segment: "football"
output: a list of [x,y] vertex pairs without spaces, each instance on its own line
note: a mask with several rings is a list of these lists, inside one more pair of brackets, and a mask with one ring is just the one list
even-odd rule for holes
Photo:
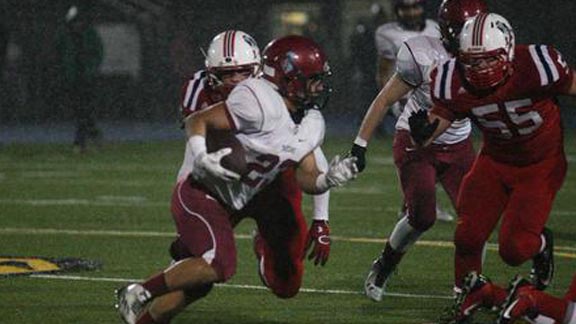
[[233,150],[230,154],[222,158],[221,165],[225,168],[235,172],[241,175],[244,175],[248,173],[248,168],[245,156],[245,150],[241,143],[234,135],[232,131],[212,131],[207,134],[206,142],[207,148],[207,152],[210,153],[217,151],[223,148],[229,147]]

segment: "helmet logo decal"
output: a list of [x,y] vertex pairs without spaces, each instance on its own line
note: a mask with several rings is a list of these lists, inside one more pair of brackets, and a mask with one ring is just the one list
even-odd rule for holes
[[513,37],[514,39],[513,33],[510,27],[505,23],[501,21],[496,21],[495,25],[502,33],[505,37],[506,44],[506,48],[504,48],[508,51],[512,48],[514,41]]
[[246,43],[247,43],[251,46],[256,47],[257,45],[254,39],[250,36],[246,34],[245,34],[242,36]]
[[291,51],[288,51],[286,54],[286,58],[282,63],[282,68],[285,74],[287,74],[295,70],[294,64],[293,62],[295,61],[295,57],[298,55]]
[[[255,40],[250,36],[246,34],[245,34],[243,35],[242,36],[243,40],[253,48],[257,48],[257,45]],[[252,50],[254,60],[255,59],[258,57],[256,50]]]

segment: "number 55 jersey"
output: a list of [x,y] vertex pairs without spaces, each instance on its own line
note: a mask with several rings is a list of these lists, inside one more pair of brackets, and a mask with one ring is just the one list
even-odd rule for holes
[[264,79],[250,78],[238,84],[230,94],[226,102],[228,117],[237,137],[245,149],[249,172],[239,181],[228,182],[213,177],[200,180],[206,188],[233,209],[240,210],[257,193],[275,178],[278,173],[288,168],[296,165],[309,153],[314,151],[322,143],[325,132],[325,123],[320,111],[312,109],[307,111],[300,124],[296,124],[292,119],[283,99],[275,88],[273,84]]
[[563,136],[559,110],[555,96],[567,91],[572,81],[573,74],[558,51],[549,46],[539,45],[517,45],[515,51],[512,74],[505,83],[489,94],[485,95],[478,95],[466,89],[465,81],[454,58],[439,66],[433,71],[431,89],[434,104],[433,113],[451,121],[469,116],[483,133],[484,141],[480,154],[486,154],[497,162],[520,166],[533,164],[550,157],[563,154]]

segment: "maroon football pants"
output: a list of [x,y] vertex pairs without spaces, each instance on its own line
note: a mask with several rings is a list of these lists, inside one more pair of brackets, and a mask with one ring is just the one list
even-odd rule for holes
[[469,170],[475,157],[470,138],[455,144],[447,145],[434,144],[422,149],[415,149],[411,141],[409,131],[396,131],[393,147],[394,158],[408,214],[409,224],[418,231],[424,232],[432,226],[436,219],[436,183],[440,182],[454,205],[455,205],[460,184],[464,176]]
[[213,197],[199,184],[189,178],[176,186],[172,199],[172,212],[179,237],[172,243],[170,251],[173,258],[177,260],[189,257],[202,257],[216,269],[221,281],[228,281],[236,271],[236,250],[232,228],[244,218],[252,218],[257,222],[259,236],[263,239],[264,256],[265,260],[260,274],[273,293],[282,298],[292,297],[300,290],[304,270],[303,261],[304,249],[307,231],[305,218],[301,208],[302,193],[298,186],[293,168],[288,169],[258,194],[240,211],[233,213]]

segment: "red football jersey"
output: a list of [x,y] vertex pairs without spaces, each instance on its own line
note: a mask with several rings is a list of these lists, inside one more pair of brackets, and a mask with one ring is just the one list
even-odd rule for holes
[[194,74],[194,76],[186,82],[182,89],[181,105],[180,106],[182,119],[186,117],[192,113],[207,107],[221,101],[225,100],[229,92],[224,89],[226,87],[220,87],[217,89],[212,88],[209,83],[208,74],[205,70],[200,70]]
[[469,92],[463,85],[463,76],[458,70],[455,58],[439,66],[433,71],[431,88],[434,105],[432,112],[451,121],[465,117],[470,117],[483,133],[484,141],[481,153],[490,155],[495,161],[515,165],[528,165],[542,160],[547,157],[563,152],[563,136],[559,108],[556,102],[556,95],[567,91],[572,81],[573,73],[561,56],[559,52],[552,47],[543,45],[516,45],[513,72],[505,83],[488,95],[480,97]]

